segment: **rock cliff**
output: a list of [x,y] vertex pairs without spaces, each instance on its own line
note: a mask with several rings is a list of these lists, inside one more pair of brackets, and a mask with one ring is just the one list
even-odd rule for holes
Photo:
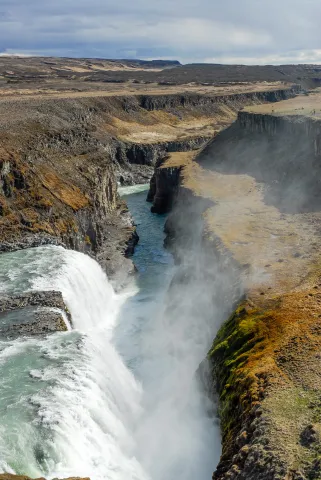
[[[215,126],[213,136],[215,136],[223,129],[230,125],[236,118],[239,111],[247,105],[255,105],[264,102],[274,102],[293,97],[298,91],[298,86],[285,90],[278,90],[271,92],[250,92],[245,94],[223,95],[208,99],[198,98],[191,96],[187,97],[182,103],[196,108],[196,106],[211,110]],[[153,202],[152,211],[155,213],[165,213],[170,210],[176,195],[177,191],[180,168],[185,162],[183,156],[179,159],[175,156],[168,155],[166,156],[161,156],[155,165],[155,169],[154,174],[151,180],[151,185],[147,200]],[[184,150],[196,150],[204,146],[209,138],[204,138],[204,142],[192,143],[189,148]],[[182,151],[182,149],[168,149],[167,153]],[[148,105],[150,109],[155,104]],[[180,98],[175,98],[177,103]]]
[[[320,332],[320,228],[321,215],[319,171],[320,167],[320,98],[317,93],[269,106],[250,107],[239,113],[238,120],[206,146],[196,158],[177,164],[180,171],[177,202],[167,222],[167,243],[176,253],[182,275],[186,269],[186,257],[189,253],[189,269],[200,284],[205,284],[211,301],[207,304],[216,320],[226,319],[216,336],[207,358],[200,370],[208,391],[214,400],[219,396],[218,410],[221,422],[223,455],[212,478],[217,479],[300,479],[321,478],[319,455],[321,445],[319,433],[320,415],[319,405],[321,388],[319,369]],[[195,215],[203,220],[196,222],[196,230],[190,226]],[[204,209],[197,210],[198,198],[202,200]],[[219,291],[216,298],[212,291]]]
[[[9,122],[1,115],[1,147],[0,170],[1,183],[0,210],[0,232],[1,250],[5,251],[50,243],[62,245],[95,255],[111,274],[115,272],[115,263],[121,263],[129,241],[135,237],[135,231],[125,204],[118,198],[112,151],[93,135],[94,127],[91,122],[94,106],[89,102],[37,102],[17,103],[6,106],[11,113]],[[23,113],[19,115],[20,108]]]

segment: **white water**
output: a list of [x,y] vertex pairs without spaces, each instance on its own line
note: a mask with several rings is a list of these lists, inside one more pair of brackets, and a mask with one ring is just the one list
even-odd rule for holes
[[136,193],[144,192],[148,190],[149,190],[150,184],[148,183],[144,184],[139,184],[128,186],[123,186],[125,187],[119,186],[118,188],[118,192],[120,196],[128,195]]
[[66,252],[66,262],[59,271],[53,285],[51,278],[46,277],[34,283],[38,289],[57,288],[61,290],[72,315],[74,327],[87,335],[83,336],[81,348],[84,353],[77,364],[73,364],[73,373],[72,378],[63,379],[54,391],[56,398],[50,400],[45,407],[51,417],[55,409],[59,408],[58,419],[60,424],[56,431],[59,437],[54,440],[59,448],[59,462],[49,474],[51,476],[90,476],[94,478],[112,478],[116,480],[128,478],[141,479],[146,477],[137,461],[132,456],[135,445],[132,436],[132,430],[140,415],[140,405],[141,389],[115,350],[111,342],[112,335],[119,310],[126,297],[116,295],[99,265],[87,256],[74,252]]
[[[61,290],[72,315],[74,331],[52,335],[42,339],[21,339],[13,341],[0,341],[0,410],[2,421],[0,427],[0,466],[1,470],[47,477],[89,476],[94,480],[173,480],[210,479],[220,453],[220,440],[217,426],[206,414],[204,400],[198,388],[194,373],[205,354],[212,334],[197,316],[186,315],[182,318],[174,312],[174,316],[168,318],[165,313],[165,295],[171,275],[166,278],[167,268],[161,253],[155,251],[155,243],[162,240],[162,233],[158,239],[152,238],[151,258],[156,258],[158,262],[146,260],[146,249],[139,251],[137,261],[139,268],[143,265],[146,275],[131,291],[117,296],[99,265],[86,255],[56,247],[45,247],[4,255],[0,268],[0,280],[4,290],[19,292],[31,289]],[[149,225],[146,238],[150,241],[151,229]]]
[[[19,266],[25,276],[29,271],[32,287],[38,289],[60,289],[72,315],[74,327],[80,331],[50,336],[43,340],[33,339],[1,343],[0,363],[6,367],[6,372],[16,373],[9,363],[13,360],[19,361],[19,356],[34,358],[40,353],[40,368],[28,370],[30,381],[43,384],[43,388],[37,388],[34,394],[30,385],[18,386],[10,374],[7,381],[12,390],[20,388],[21,395],[15,395],[15,405],[6,405],[6,389],[2,388],[1,405],[7,413],[0,445],[3,471],[21,470],[35,476],[44,474],[50,477],[90,476],[94,479],[107,478],[118,480],[131,478],[144,480],[147,476],[133,455],[135,448],[133,431],[141,413],[141,388],[124,364],[111,342],[111,338],[119,310],[126,297],[116,295],[99,265],[93,260],[82,254],[53,247],[35,249],[35,260]],[[30,409],[30,405],[34,407],[30,413],[31,422],[24,418],[10,418],[10,408]],[[41,356],[47,361],[41,362]],[[11,276],[15,273],[12,267]]]

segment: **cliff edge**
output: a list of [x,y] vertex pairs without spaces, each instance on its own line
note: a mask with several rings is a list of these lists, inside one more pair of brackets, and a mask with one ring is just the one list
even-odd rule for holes
[[[320,171],[321,93],[315,93],[271,105],[248,107],[241,111],[236,122],[222,132],[202,150],[195,160],[185,157],[182,164],[175,165],[180,171],[177,201],[167,225],[168,243],[179,251],[175,244],[186,245],[195,261],[208,249],[206,279],[210,270],[219,270],[224,281],[233,264],[234,272],[229,275],[230,280],[214,305],[213,314],[223,319],[226,306],[225,290],[230,297],[231,313],[218,332],[203,368],[208,364],[207,387],[214,399],[218,395],[223,447],[221,459],[213,475],[213,479],[308,479],[321,478],[320,395],[321,391],[320,360],[321,273],[320,266],[320,222],[321,218]],[[205,207],[199,212],[202,217],[202,239],[201,248],[192,240],[195,233],[186,223],[201,198]],[[232,279],[236,283],[231,291]],[[215,250],[215,257],[209,250]]]

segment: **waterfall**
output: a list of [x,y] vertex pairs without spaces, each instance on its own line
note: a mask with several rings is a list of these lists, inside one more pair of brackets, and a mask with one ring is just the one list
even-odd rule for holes
[[0,340],[0,412],[2,420],[0,426],[0,470],[28,475],[32,477],[63,478],[74,476],[89,477],[93,480],[189,480],[210,478],[220,455],[220,438],[218,425],[208,415],[203,395],[194,374],[205,356],[216,327],[213,311],[206,306],[205,286],[178,288],[169,306],[167,292],[174,274],[171,255],[163,249],[163,218],[152,216],[146,208],[143,194],[136,194],[143,196],[136,199],[141,240],[135,258],[139,274],[130,291],[117,295],[98,263],[87,255],[57,247],[41,247],[1,255],[0,282],[2,290],[7,293],[18,293],[30,290],[60,290],[73,319],[73,330],[40,337],[20,338],[16,340]]
[[[113,331],[119,310],[127,295],[116,295],[101,268],[94,260],[82,254],[57,247],[46,247],[28,251],[27,259],[17,253],[9,272],[11,278],[18,279],[14,269],[19,269],[21,276],[28,279],[29,286],[34,289],[47,290],[57,289],[61,291],[72,316],[74,331],[52,335],[42,339],[19,339],[13,342],[0,342],[0,369],[3,374],[5,368],[8,378],[8,369],[22,379],[30,378],[18,395],[14,395],[14,405],[6,404],[6,398],[1,398],[6,415],[6,421],[2,426],[0,449],[3,470],[23,472],[35,476],[45,475],[49,477],[88,476],[97,479],[127,480],[131,479],[144,480],[147,476],[133,455],[136,447],[133,432],[141,413],[141,388],[116,351],[111,341]],[[7,411],[11,408],[13,412],[25,409],[25,418],[11,418]],[[23,372],[17,372],[9,363],[13,361],[26,365]],[[9,378],[8,392],[19,386]],[[2,389],[2,397],[6,395],[6,389]]]

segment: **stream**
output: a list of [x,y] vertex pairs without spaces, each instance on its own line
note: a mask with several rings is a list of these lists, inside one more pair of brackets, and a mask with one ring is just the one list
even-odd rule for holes
[[49,246],[2,254],[0,265],[0,286],[2,293],[19,293],[31,290],[60,290],[73,318],[73,330],[40,337],[26,337],[13,340],[0,338],[0,471],[48,478],[77,476],[113,480],[209,480],[218,462],[221,451],[219,426],[215,417],[208,415],[209,405],[199,386],[195,373],[209,348],[212,340],[206,325],[202,325],[202,315],[179,315],[180,303],[186,297],[178,295],[174,311],[170,310],[167,302],[168,290],[176,268],[170,253],[163,248],[165,217],[151,214],[143,186],[121,190],[135,221],[140,239],[133,258],[138,273],[124,292],[116,294],[98,263],[86,255],[59,247]]

